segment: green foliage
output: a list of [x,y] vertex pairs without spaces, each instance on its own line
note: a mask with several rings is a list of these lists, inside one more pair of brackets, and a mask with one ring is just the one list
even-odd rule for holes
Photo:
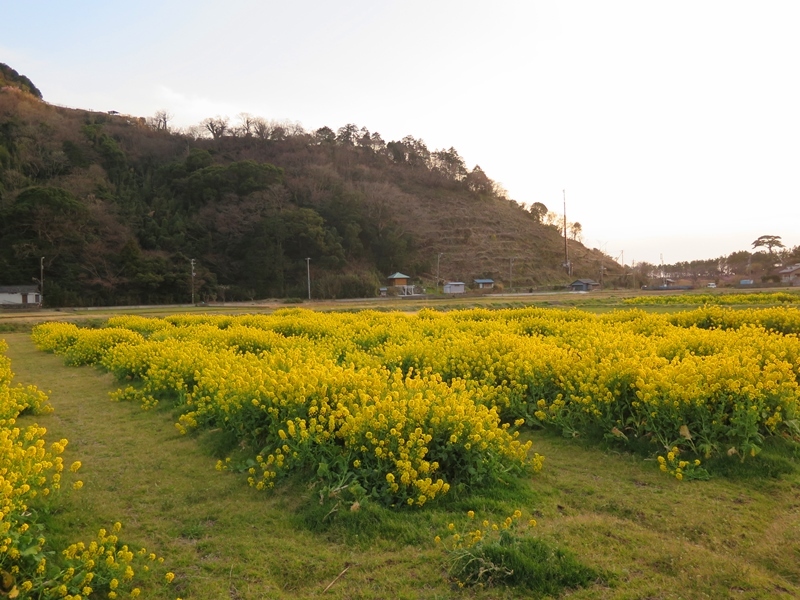
[[117,141],[111,136],[102,130],[102,125],[98,123],[93,123],[83,126],[82,131],[91,144],[100,156],[100,162],[108,175],[111,182],[118,186],[122,185],[128,175],[128,163],[126,155]]
[[10,153],[8,149],[4,145],[0,144],[0,168],[10,168],[12,162],[12,158]]
[[367,298],[376,296],[380,285],[378,278],[373,273],[353,273],[345,274],[329,273],[315,279],[314,284],[315,295],[319,298]]
[[13,218],[23,219],[38,209],[48,210],[65,215],[75,211],[82,211],[85,207],[72,194],[63,188],[43,186],[27,188],[18,195],[11,216]]
[[86,153],[80,145],[70,140],[65,140],[62,144],[62,149],[73,167],[78,168],[88,168],[91,163]]
[[553,547],[542,540],[529,538],[516,541],[510,536],[495,544],[489,544],[482,550],[486,561],[496,565],[500,565],[512,572],[505,579],[506,584],[525,588],[537,594],[558,596],[568,589],[587,587],[603,578],[599,572],[583,564],[569,551]]
[[531,519],[525,524],[519,522],[523,514],[518,510],[503,520],[496,522],[489,518],[481,519],[470,509],[467,520],[462,520],[460,528],[451,522],[444,539],[437,535],[436,542],[441,545],[447,556],[450,577],[461,587],[503,585],[523,588],[538,595],[560,596],[566,589],[586,587],[605,578],[600,572],[581,563],[572,554],[534,536],[535,519]]

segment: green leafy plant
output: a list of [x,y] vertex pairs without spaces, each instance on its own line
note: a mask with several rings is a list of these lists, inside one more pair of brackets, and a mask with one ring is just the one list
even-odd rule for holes
[[536,525],[535,519],[523,521],[520,509],[499,522],[488,519],[477,521],[474,511],[469,510],[466,520],[459,529],[455,523],[449,523],[447,537],[436,536],[435,540],[444,550],[447,556],[448,572],[453,581],[460,587],[502,585],[523,587],[538,594],[560,595],[565,589],[583,587],[603,577],[599,572],[582,564],[570,554],[554,547],[540,539],[533,537],[532,532]]

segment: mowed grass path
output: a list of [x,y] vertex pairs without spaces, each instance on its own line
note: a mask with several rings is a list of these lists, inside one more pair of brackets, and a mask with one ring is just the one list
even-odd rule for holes
[[[64,367],[61,358],[35,351],[28,334],[5,334],[17,382],[34,383],[49,394],[55,413],[32,419],[47,427],[49,439],[69,438],[65,461],[82,460],[83,490],[66,492],[65,510],[53,519],[58,539],[68,542],[90,538],[97,529],[122,520],[124,541],[165,555],[168,567],[177,574],[173,595],[151,590],[147,598],[249,599],[254,598],[522,598],[525,594],[505,589],[457,590],[445,580],[441,553],[431,539],[470,507],[478,512],[499,506],[489,497],[478,497],[385,517],[393,529],[374,523],[360,540],[334,527],[314,532],[307,528],[309,511],[298,510],[311,493],[301,486],[287,486],[269,494],[250,489],[242,476],[217,473],[214,460],[196,439],[179,436],[168,411],[144,412],[137,406],[109,401],[108,392],[116,388],[110,376],[96,369]],[[679,482],[659,472],[654,461],[589,446],[548,434],[534,433],[534,449],[547,457],[545,467],[518,496],[518,506],[536,515],[538,535],[575,553],[582,562],[611,574],[610,582],[568,593],[574,599],[800,598],[800,479],[797,456],[767,451],[731,477],[718,477],[706,482]],[[783,476],[766,477],[761,469],[784,470]],[[326,587],[347,567],[346,573],[326,592]],[[507,496],[501,501],[512,508],[516,500]]]

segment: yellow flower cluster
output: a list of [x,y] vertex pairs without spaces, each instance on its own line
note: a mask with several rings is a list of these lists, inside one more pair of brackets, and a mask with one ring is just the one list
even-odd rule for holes
[[[105,529],[100,529],[96,538],[89,543],[80,542],[69,546],[62,553],[64,560],[69,567],[62,571],[60,586],[46,590],[52,595],[61,596],[71,593],[73,598],[80,598],[82,594],[88,597],[94,592],[103,597],[113,599],[127,595],[134,598],[141,593],[141,588],[135,587],[134,578],[139,574],[148,574],[153,564],[163,564],[165,560],[143,547],[134,552],[128,545],[120,543],[119,534],[122,528],[122,524],[118,522],[113,525],[110,532]],[[165,583],[170,584],[175,576],[171,571],[165,574]]]
[[660,470],[674,477],[679,481],[685,479],[709,479],[709,474],[705,469],[701,468],[701,462],[698,458],[692,461],[681,460],[679,457],[681,453],[679,447],[674,447],[664,456],[659,455],[657,458]]
[[[72,545],[55,558],[47,558],[53,551],[47,544],[47,531],[37,519],[38,501],[61,487],[65,467],[61,455],[69,442],[65,439],[46,445],[45,428],[34,425],[22,428],[16,426],[16,417],[27,411],[37,414],[51,411],[45,395],[34,387],[12,387],[12,373],[9,359],[4,355],[7,345],[0,339],[0,571],[3,575],[3,596],[24,598],[35,597],[80,599],[96,597],[98,593],[109,592],[102,597],[115,598],[119,592],[113,576],[118,570],[123,578],[133,578],[134,554],[124,545],[119,546],[117,535],[122,525],[116,523],[110,536],[102,529],[96,540],[87,545],[81,543]],[[83,464],[75,460],[68,468],[69,473],[77,475]],[[56,343],[61,344],[63,328],[55,326]],[[133,594],[135,587],[128,585],[122,587]],[[76,480],[72,486],[78,490],[83,483]],[[81,337],[75,332],[73,344]],[[64,344],[62,349],[67,352],[70,344]]]
[[441,547],[448,557],[450,576],[461,586],[489,583],[494,579],[501,580],[512,573],[502,561],[498,561],[485,553],[488,547],[513,547],[529,535],[537,524],[535,519],[531,518],[525,521],[521,510],[516,510],[500,522],[487,518],[480,521],[476,518],[475,511],[469,510],[467,514],[467,519],[459,526],[452,522],[448,524],[448,533],[443,536],[437,535],[433,541]]
[[497,310],[479,309],[441,313],[426,308],[415,315],[367,311],[345,314],[286,309],[267,316],[178,315],[162,319],[117,316],[111,323],[109,337],[57,323],[38,326],[33,333],[38,347],[78,358],[91,356],[127,384],[115,397],[141,401],[146,408],[164,400],[180,407],[179,431],[211,427],[231,431],[256,457],[248,469],[252,486],[268,489],[281,474],[303,465],[340,482],[351,477],[387,503],[423,505],[457,483],[479,483],[506,469],[541,468],[541,458],[516,439],[513,429],[523,423],[556,428],[569,436],[598,431],[621,443],[640,438],[709,455],[732,448],[745,457],[758,451],[765,435],[797,434],[800,370],[799,309],[782,307],[736,311],[718,306],[670,315],[649,314],[636,309],[597,315],[581,311],[532,308]]
[[755,325],[768,331],[786,334],[800,334],[800,309],[789,307],[751,308],[740,310],[734,310],[719,306],[707,306],[693,310],[674,313],[666,317],[670,323],[682,327],[696,327],[706,329],[736,329]]
[[[476,400],[476,393],[462,380],[444,382],[438,373],[385,368],[381,355],[376,353],[391,336],[392,324],[412,339],[412,319],[398,315],[324,315],[303,311],[283,311],[275,316],[221,317],[171,317],[165,327],[134,320],[132,325],[149,336],[136,343],[127,341],[102,349],[101,364],[122,379],[134,380],[114,397],[140,400],[146,408],[167,399],[183,409],[176,425],[183,434],[199,427],[225,428],[233,432],[256,454],[256,464],[249,468],[251,486],[268,489],[280,475],[300,466],[317,467],[324,463],[332,479],[351,474],[362,487],[387,504],[421,506],[448,491],[453,483],[479,484],[504,471],[541,470],[542,456],[529,456],[530,443],[521,443],[508,424],[502,424],[497,408]],[[36,327],[40,347],[51,348],[45,333],[50,324]],[[114,320],[115,329],[120,329],[126,322],[120,318]],[[55,350],[69,356],[71,347]],[[82,343],[79,333],[74,345]]]
[[497,542],[499,532],[512,529],[518,534],[523,533],[537,524],[535,519],[529,519],[525,524],[521,523],[522,511],[518,509],[501,521],[494,521],[490,519],[485,519],[478,523],[473,524],[476,516],[475,512],[471,510],[467,512],[468,521],[461,527],[459,532],[455,532],[456,528],[455,523],[448,523],[448,530],[455,533],[449,534],[449,541],[436,535],[434,542],[443,544],[446,550],[468,549],[482,542]]
[[[10,362],[4,354],[7,348],[6,343],[0,339],[0,569],[17,579],[24,579],[29,555],[41,553],[45,541],[35,523],[30,505],[38,497],[46,496],[59,487],[64,464],[61,455],[68,441],[62,440],[47,447],[44,437],[46,430],[38,425],[32,425],[22,428],[16,426],[16,417],[27,411],[37,414],[51,410],[45,403],[47,399],[45,395],[34,387],[13,387]],[[21,581],[23,592],[29,588]]]

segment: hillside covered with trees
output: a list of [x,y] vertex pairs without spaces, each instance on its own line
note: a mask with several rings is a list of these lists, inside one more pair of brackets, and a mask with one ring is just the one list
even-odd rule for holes
[[352,124],[309,132],[296,124],[274,122],[244,114],[235,119],[212,117],[185,131],[174,130],[165,111],[146,118],[56,107],[45,102],[31,81],[2,64],[0,92],[0,284],[29,284],[38,276],[43,256],[47,305],[66,306],[187,302],[191,292],[191,259],[195,259],[197,300],[244,300],[305,295],[308,263],[315,298],[374,296],[389,274],[398,270],[431,287],[440,279],[470,281],[489,276],[508,288],[562,285],[577,277],[598,277],[602,265],[620,270],[609,258],[581,246],[579,223],[569,224],[571,275],[563,268],[564,246],[559,219],[540,202],[528,209],[512,199],[477,166],[470,170],[455,149],[429,150],[422,140],[411,137],[385,142],[380,134]]

